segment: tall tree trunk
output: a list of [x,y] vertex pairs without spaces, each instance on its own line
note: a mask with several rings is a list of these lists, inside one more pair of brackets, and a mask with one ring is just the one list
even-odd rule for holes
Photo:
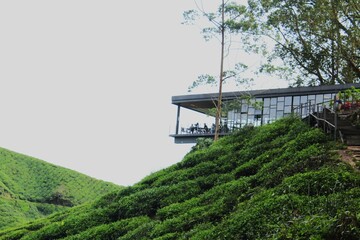
[[225,23],[224,9],[225,5],[224,0],[222,0],[222,10],[221,8],[222,14],[222,19],[220,28],[221,32],[221,56],[220,67],[219,86],[219,91],[217,105],[216,109],[217,109],[216,113],[215,126],[215,132],[214,141],[216,141],[219,139],[220,127],[220,121],[222,114],[222,94],[223,74],[224,55],[225,35],[225,27],[224,23]]

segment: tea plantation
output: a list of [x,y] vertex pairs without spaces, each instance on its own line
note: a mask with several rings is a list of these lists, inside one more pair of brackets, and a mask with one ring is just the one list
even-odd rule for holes
[[62,210],[96,199],[105,194],[123,188],[114,184],[94,179],[74,171],[50,164],[40,160],[0,148],[0,229],[18,225],[50,214]]
[[94,202],[84,204],[20,226],[0,231],[0,239],[64,239],[68,240],[87,239],[231,239],[360,239],[360,177],[359,173],[341,161],[336,151],[339,146],[334,143],[318,129],[309,127],[296,118],[284,118],[274,123],[256,128],[245,128],[230,136],[222,138],[214,143],[204,140],[199,142],[179,163],[150,175],[135,185],[107,195]]

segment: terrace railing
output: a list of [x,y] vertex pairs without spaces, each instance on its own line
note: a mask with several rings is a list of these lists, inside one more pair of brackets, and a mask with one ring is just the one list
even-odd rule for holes
[[332,107],[331,101],[322,102],[322,103],[315,104],[310,101],[309,102],[301,104],[293,109],[293,113],[297,115],[303,119],[306,119],[310,125],[314,125],[323,129],[327,133],[332,133],[335,141],[339,135],[342,142],[344,142],[343,135],[338,127],[338,115],[335,109],[335,105]]

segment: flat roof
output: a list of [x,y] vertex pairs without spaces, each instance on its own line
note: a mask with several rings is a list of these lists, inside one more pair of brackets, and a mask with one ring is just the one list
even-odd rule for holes
[[[223,92],[223,96],[222,100],[224,101],[236,99],[236,98],[241,96],[248,95],[258,98],[272,97],[287,96],[297,96],[314,94],[325,93],[332,93],[343,90],[351,88],[353,86],[356,88],[360,88],[360,83],[352,83],[350,84],[327,85],[304,87],[299,87],[279,88],[275,89],[253,90],[245,91]],[[172,99],[172,104],[178,105],[186,108],[204,113],[208,109],[213,108],[216,101],[217,103],[218,93],[206,93],[204,94],[193,94],[173,96]]]

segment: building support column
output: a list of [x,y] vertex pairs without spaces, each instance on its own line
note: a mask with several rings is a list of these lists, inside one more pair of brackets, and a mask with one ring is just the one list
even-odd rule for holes
[[178,105],[177,113],[176,126],[176,134],[179,134],[179,128],[180,114],[180,105]]

